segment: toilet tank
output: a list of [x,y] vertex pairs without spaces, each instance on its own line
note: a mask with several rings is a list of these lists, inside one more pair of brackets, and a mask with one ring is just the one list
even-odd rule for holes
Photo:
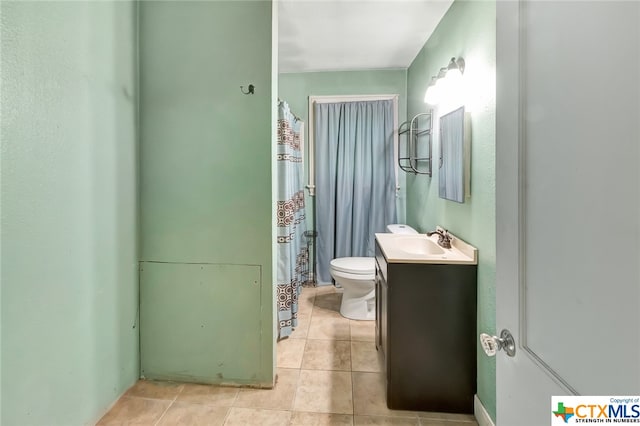
[[390,224],[385,228],[387,228],[387,232],[397,234],[418,234],[418,232],[413,228],[408,225],[402,224]]

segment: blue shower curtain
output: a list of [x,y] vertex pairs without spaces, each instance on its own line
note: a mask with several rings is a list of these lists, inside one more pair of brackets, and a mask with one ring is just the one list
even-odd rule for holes
[[308,252],[304,239],[304,233],[306,229],[303,175],[303,163],[301,147],[303,143],[302,128],[303,123],[295,118],[286,102],[280,102],[278,106],[277,171],[277,300],[279,338],[288,337],[297,325],[298,298],[302,284],[307,278],[303,275],[308,259]]
[[315,103],[314,108],[316,191],[316,207],[317,251],[319,283],[326,284],[331,282],[329,268],[331,259],[348,256],[374,256],[375,232],[384,232],[387,224],[396,222],[396,190],[393,135],[394,129],[393,100],[333,103]]

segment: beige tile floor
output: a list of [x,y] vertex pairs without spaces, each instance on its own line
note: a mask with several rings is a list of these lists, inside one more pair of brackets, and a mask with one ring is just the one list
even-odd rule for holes
[[277,381],[273,390],[248,389],[162,382],[140,381],[128,391],[100,421],[99,425],[133,424],[144,425],[296,425],[313,426],[336,425],[452,426],[478,426],[473,416],[438,413],[398,411],[388,409],[385,402],[384,381],[374,343],[375,325],[373,321],[355,321],[342,318],[339,313],[341,294],[332,287],[311,288],[304,287],[300,298],[299,325],[290,338],[280,341],[277,346]]

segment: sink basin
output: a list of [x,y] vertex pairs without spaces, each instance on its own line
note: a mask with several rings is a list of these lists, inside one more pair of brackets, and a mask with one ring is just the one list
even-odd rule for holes
[[396,242],[398,249],[409,254],[424,255],[443,255],[445,252],[442,248],[432,241],[426,238],[418,238],[406,237],[404,238],[397,238]]
[[424,234],[409,234],[375,233],[376,241],[388,263],[419,263],[442,264],[477,264],[477,249],[467,243],[452,235],[451,249],[445,249],[437,244],[437,235],[428,236]]

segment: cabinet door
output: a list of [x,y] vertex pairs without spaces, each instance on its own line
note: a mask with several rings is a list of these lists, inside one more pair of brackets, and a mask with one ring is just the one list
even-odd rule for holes
[[376,305],[375,328],[375,339],[376,349],[381,350],[381,328],[380,324],[381,314],[381,306],[380,285],[381,271],[376,261],[375,278],[375,301]]
[[387,283],[382,274],[378,273],[378,284],[379,290],[378,294],[379,306],[378,319],[379,329],[379,340],[380,338],[379,348],[383,357],[383,365],[386,365],[387,353],[388,324],[387,320],[388,298],[388,288]]

